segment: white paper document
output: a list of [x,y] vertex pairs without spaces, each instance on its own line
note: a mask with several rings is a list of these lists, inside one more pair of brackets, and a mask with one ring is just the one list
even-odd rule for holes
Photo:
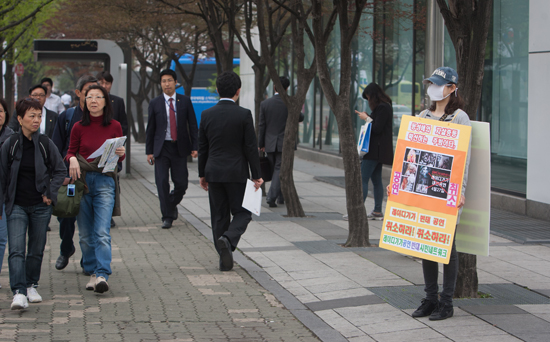
[[88,158],[95,158],[101,156],[100,163],[99,161],[98,167],[103,167],[103,173],[112,172],[117,166],[119,156],[115,154],[116,149],[125,145],[126,136],[118,138],[107,139],[98,150],[91,154]]
[[260,216],[261,207],[262,199],[262,190],[259,188],[257,192],[254,183],[254,182],[248,179],[246,185],[246,187],[242,205],[242,207],[248,210],[255,215]]

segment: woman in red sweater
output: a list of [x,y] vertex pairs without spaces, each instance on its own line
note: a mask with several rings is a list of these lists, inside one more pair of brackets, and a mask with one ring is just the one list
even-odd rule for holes
[[[112,216],[120,207],[118,203],[116,168],[114,172],[103,173],[103,168],[98,167],[100,157],[94,158],[88,158],[91,154],[101,147],[105,140],[122,136],[122,129],[120,123],[112,118],[112,112],[108,92],[102,87],[98,85],[91,85],[85,95],[85,104],[82,119],[74,125],[71,132],[69,148],[66,157],[70,164],[69,173],[73,179],[81,178],[88,185],[88,193],[83,196],[80,205],[80,211],[77,217],[82,255],[84,272],[91,274],[90,281],[86,284],[86,289],[101,293],[108,290],[108,278],[111,273],[111,248],[110,223]],[[119,147],[115,152],[122,160],[125,155],[125,147]]]

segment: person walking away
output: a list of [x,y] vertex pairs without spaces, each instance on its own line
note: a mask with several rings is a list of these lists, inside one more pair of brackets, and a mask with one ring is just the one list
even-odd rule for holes
[[[181,201],[188,187],[188,179],[187,156],[197,157],[198,144],[197,139],[198,132],[196,116],[190,98],[175,92],[177,77],[175,71],[167,69],[160,72],[160,77],[163,94],[155,98],[150,102],[148,111],[149,115],[146,131],[146,150],[147,160],[150,165],[154,165],[155,175],[155,182],[157,187],[162,217],[162,229],[171,229],[173,221],[178,218],[177,206]],[[169,173],[175,188],[170,192]]]
[[[28,302],[34,303],[41,302],[42,298],[38,293],[36,289],[40,280],[41,268],[47,233],[47,225],[51,216],[52,207],[57,201],[57,192],[65,179],[66,169],[58,150],[48,137],[38,133],[41,121],[42,107],[38,101],[33,99],[22,99],[17,102],[16,110],[21,128],[19,133],[14,134],[3,143],[0,153],[0,178],[1,182],[0,201],[0,206],[5,206],[5,213],[7,217],[7,229],[8,233],[10,286],[14,296],[11,306],[12,310],[28,308]],[[28,233],[28,246],[26,241]]]
[[227,71],[218,76],[216,85],[220,100],[216,105],[202,112],[199,133],[199,168],[200,186],[209,193],[212,229],[215,247],[219,255],[219,267],[221,271],[230,271],[233,267],[233,258],[232,253],[236,248],[241,237],[251,219],[251,213],[241,206],[250,169],[256,190],[260,188],[262,182],[257,143],[251,111],[241,107],[235,103],[239,97],[241,89],[241,79],[235,72]]
[[[74,179],[82,179],[88,187],[88,191],[83,197],[80,204],[80,211],[77,217],[82,255],[82,264],[85,272],[91,275],[90,281],[86,285],[86,289],[101,293],[109,290],[108,281],[111,271],[112,251],[111,247],[110,222],[112,215],[120,215],[120,200],[118,195],[117,176],[117,168],[112,172],[103,173],[103,167],[97,167],[101,157],[93,158],[89,156],[100,148],[107,139],[122,137],[122,129],[119,122],[112,119],[112,110],[108,92],[102,87],[98,85],[91,85],[85,94],[85,103],[82,120],[76,123],[71,132],[70,144],[65,158],[70,162],[69,175]],[[123,159],[125,155],[125,147],[119,147],[114,152]]]

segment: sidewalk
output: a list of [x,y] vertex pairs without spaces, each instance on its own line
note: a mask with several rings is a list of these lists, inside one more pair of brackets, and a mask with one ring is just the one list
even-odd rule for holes
[[[300,199],[308,218],[285,218],[285,205],[270,209],[264,204],[261,217],[254,217],[240,243],[236,259],[239,264],[276,297],[299,319],[323,341],[491,341],[548,341],[550,327],[550,244],[521,244],[495,235],[491,236],[491,257],[478,257],[479,290],[488,298],[455,300],[455,317],[444,321],[432,322],[427,318],[415,319],[410,316],[423,297],[423,280],[420,260],[377,248],[344,248],[339,245],[348,238],[347,222],[340,218],[345,212],[345,192],[340,187],[318,181],[314,177],[343,177],[342,170],[296,158],[294,177]],[[181,205],[188,211],[187,220],[208,237],[210,221],[207,193],[198,187],[197,163],[191,163],[190,168],[190,187]],[[133,172],[136,177],[141,176],[150,183],[149,188],[154,191],[153,169],[146,165],[142,146],[134,144]],[[369,221],[371,242],[379,239],[382,221]],[[368,197],[366,205],[368,211],[373,207],[373,199]]]

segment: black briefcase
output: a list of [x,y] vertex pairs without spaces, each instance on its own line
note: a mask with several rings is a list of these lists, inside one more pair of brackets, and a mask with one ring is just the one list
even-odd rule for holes
[[273,170],[271,163],[265,153],[260,153],[260,162],[261,176],[264,182],[268,182],[272,180]]

